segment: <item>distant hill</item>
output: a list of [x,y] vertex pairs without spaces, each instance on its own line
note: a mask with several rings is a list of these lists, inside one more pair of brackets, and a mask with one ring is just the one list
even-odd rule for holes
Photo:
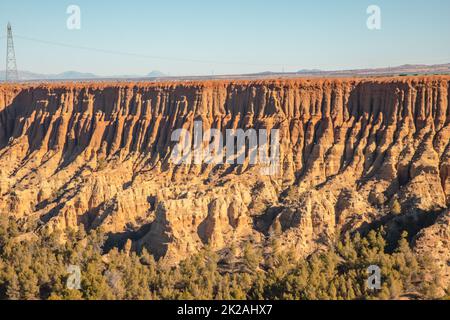
[[305,69],[297,72],[295,74],[307,75],[316,76],[372,76],[395,75],[404,75],[427,74],[450,74],[450,63],[446,64],[430,65],[419,64],[415,65],[407,64],[393,67],[373,68],[362,69],[344,70],[327,71],[314,69],[310,70]]
[[[445,64],[430,65],[420,64],[407,64],[393,67],[373,68],[346,70],[331,70],[307,69],[302,69],[295,72],[279,72],[265,71],[260,73],[210,76],[190,76],[174,77],[170,79],[229,79],[233,78],[240,79],[247,79],[277,77],[289,78],[298,77],[360,77],[400,75],[401,76],[412,75],[437,74],[450,74],[450,63]],[[121,75],[101,76],[90,73],[86,73],[75,71],[68,71],[57,74],[40,74],[27,71],[19,71],[19,77],[21,81],[42,80],[110,80],[117,79],[124,80],[139,79],[144,80],[150,78],[154,79],[161,78],[168,78],[168,75],[155,69],[146,75]],[[0,81],[4,81],[5,77],[5,70],[0,71]]]
[[[56,74],[43,74],[35,73],[27,71],[19,71],[19,76],[20,80],[24,81],[39,80],[80,80],[103,79],[118,79],[151,78],[155,78],[168,77],[165,73],[155,70],[144,76],[142,75],[123,75],[101,76],[91,73],[86,73],[75,71],[68,71]],[[0,70],[0,81],[4,80],[6,75],[4,70]]]
[[408,64],[393,67],[373,68],[360,69],[340,70],[330,70],[308,69],[304,69],[294,72],[288,72],[284,73],[280,72],[273,72],[267,71],[250,75],[252,76],[260,77],[275,76],[288,77],[305,76],[318,77],[334,76],[332,77],[341,76],[345,77],[358,76],[372,76],[395,75],[436,74],[450,74],[450,63],[448,64],[429,65],[419,64],[414,65]]
[[85,73],[74,71],[68,71],[62,73],[51,76],[50,75],[51,79],[93,79],[98,78],[100,77],[96,75],[91,73]]
[[296,72],[299,73],[316,73],[323,72],[322,70],[318,69],[303,69]]
[[[62,73],[56,74],[43,74],[35,73],[27,71],[18,71],[20,80],[26,80],[24,81],[31,80],[66,80],[89,79],[96,79],[101,77],[91,73],[85,73],[74,71],[67,71]],[[0,73],[0,80],[4,80],[6,75],[3,69]]]
[[162,77],[166,77],[167,75],[160,71],[156,70],[153,71],[148,74],[147,73],[147,77],[154,78]]
[[[41,79],[45,79],[45,75],[26,71],[19,71],[19,78],[22,80],[30,80]],[[6,74],[5,70],[0,70],[0,81],[1,81],[5,80],[6,76]]]

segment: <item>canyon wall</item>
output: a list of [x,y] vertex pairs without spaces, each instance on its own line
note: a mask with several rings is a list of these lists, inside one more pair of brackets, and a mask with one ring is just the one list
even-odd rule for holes
[[[137,251],[145,247],[157,257],[174,264],[208,244],[218,252],[245,240],[263,246],[275,232],[283,247],[293,249],[301,255],[307,255],[326,246],[347,231],[364,231],[383,225],[394,241],[404,229],[409,232],[411,243],[417,252],[429,255],[440,261],[443,271],[449,274],[450,141],[450,77],[402,77],[398,78],[363,79],[230,81],[146,83],[79,83],[0,85],[0,213],[13,216],[31,231],[53,232],[57,230],[102,228],[109,234],[108,245],[122,247],[128,240]],[[190,164],[174,165],[169,156],[176,144],[170,140],[173,131],[182,128],[193,131],[195,121],[202,121],[203,129],[278,129],[280,134],[280,161],[278,171],[272,175],[263,175],[258,164]],[[400,205],[400,212],[391,208]]]

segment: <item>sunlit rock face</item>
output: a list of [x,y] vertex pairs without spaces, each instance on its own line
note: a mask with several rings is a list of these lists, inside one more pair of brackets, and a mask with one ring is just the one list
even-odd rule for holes
[[[32,229],[50,232],[83,227],[88,230],[101,227],[109,234],[108,245],[120,247],[130,238],[136,250],[145,247],[157,257],[174,264],[207,245],[218,251],[245,240],[264,246],[276,226],[281,226],[280,243],[303,256],[330,244],[345,231],[364,230],[383,224],[394,239],[403,230],[410,231],[412,242],[421,253],[449,247],[450,162],[450,98],[448,77],[400,77],[402,78],[306,80],[216,81],[172,83],[105,83],[0,85],[0,213],[16,217]],[[182,128],[193,133],[195,122],[200,122],[204,131],[213,128],[225,133],[227,129],[276,129],[279,133],[279,169],[272,174],[262,174],[260,165],[245,161],[241,164],[174,164],[170,158],[176,142],[171,141],[172,132]],[[448,272],[448,255],[432,254]],[[394,216],[391,209],[394,202],[401,204],[402,212]]]

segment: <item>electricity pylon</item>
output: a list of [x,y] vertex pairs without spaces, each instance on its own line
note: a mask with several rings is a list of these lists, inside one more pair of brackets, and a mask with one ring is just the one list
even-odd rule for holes
[[14,44],[13,40],[12,29],[10,24],[8,21],[7,30],[7,45],[6,66],[6,80],[7,82],[12,81],[17,81],[19,80],[15,55]]

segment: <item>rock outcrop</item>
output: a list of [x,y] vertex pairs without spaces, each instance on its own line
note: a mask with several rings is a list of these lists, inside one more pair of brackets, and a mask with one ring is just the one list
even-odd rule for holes
[[[110,245],[121,246],[131,239],[135,250],[145,247],[158,257],[175,263],[208,244],[218,251],[246,239],[262,245],[277,225],[281,225],[280,240],[284,247],[294,247],[302,256],[324,247],[345,231],[366,230],[378,225],[386,225],[393,235],[409,229],[418,251],[433,254],[447,273],[449,268],[448,245],[450,189],[450,77],[403,77],[396,78],[365,79],[229,81],[170,83],[108,83],[0,85],[0,211],[21,220],[27,226],[45,231],[102,227],[109,235]],[[170,135],[180,127],[193,132],[195,121],[201,121],[204,131],[214,128],[223,132],[227,129],[278,129],[280,134],[280,161],[278,171],[272,175],[261,174],[261,166],[248,164],[175,164],[169,159],[175,145]],[[398,202],[403,210],[399,216],[392,214],[391,206]]]

